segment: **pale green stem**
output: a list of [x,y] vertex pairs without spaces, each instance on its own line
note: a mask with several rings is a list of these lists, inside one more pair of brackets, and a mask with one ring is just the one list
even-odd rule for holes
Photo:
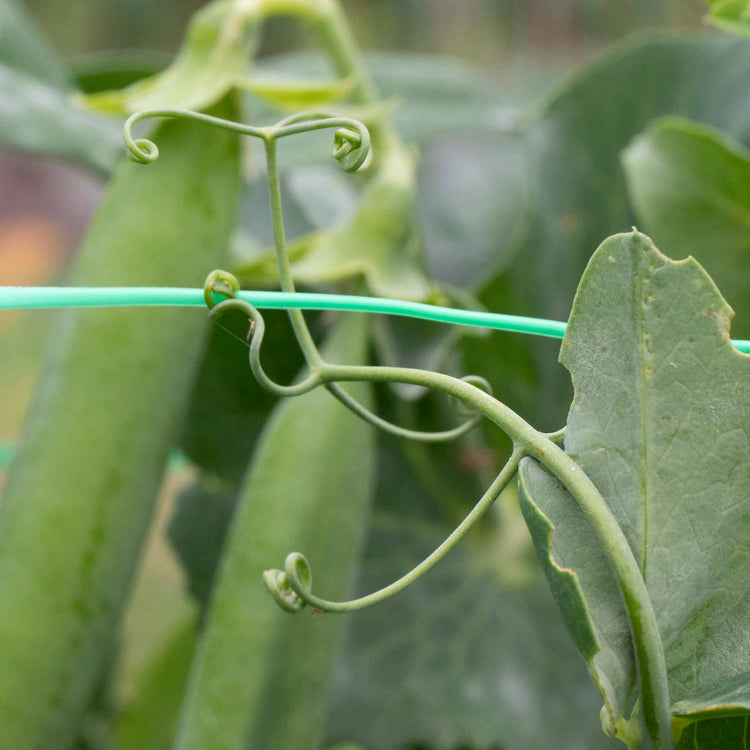
[[[265,142],[268,171],[268,183],[271,203],[274,239],[275,243],[276,259],[281,290],[287,292],[295,292],[295,287],[286,250],[285,232],[281,200],[281,195],[276,150],[276,139],[268,138]],[[301,310],[287,310],[296,338],[308,364],[311,368],[323,361],[310,333],[303,314]]]
[[479,388],[464,381],[444,374],[408,368],[325,365],[318,372],[323,382],[342,381],[396,382],[421,386],[441,391],[456,398],[483,414],[507,434],[517,450],[536,459],[560,479],[581,507],[595,531],[614,573],[623,597],[632,635],[638,673],[643,721],[654,750],[671,750],[673,746],[667,673],[662,643],[653,607],[640,570],[622,530],[596,487],[575,461],[543,433],[536,430],[512,410]]
[[378,603],[402,591],[417,580],[435,565],[461,541],[507,486],[516,473],[523,451],[516,449],[497,477],[482,497],[451,534],[426,558],[409,572],[391,584],[366,596],[343,602],[336,602],[323,599],[311,593],[304,581],[297,578],[297,567],[304,559],[299,553],[288,556],[286,563],[286,575],[290,580],[295,591],[308,605],[332,613],[344,613],[363,609]]

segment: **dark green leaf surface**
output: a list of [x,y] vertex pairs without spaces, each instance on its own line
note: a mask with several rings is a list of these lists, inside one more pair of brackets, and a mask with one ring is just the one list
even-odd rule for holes
[[[188,688],[177,748],[231,750],[318,747],[327,700],[330,670],[345,618],[315,615],[308,610],[293,617],[280,608],[265,589],[261,575],[265,569],[281,566],[287,554],[298,549],[309,557],[319,592],[343,598],[351,585],[368,512],[374,468],[373,429],[353,415],[322,388],[306,395],[280,403],[264,430],[242,491]],[[330,360],[358,364],[365,360],[367,347],[366,319],[354,315],[338,324],[325,351]],[[369,402],[367,385],[350,388],[362,401]]]
[[[746,710],[750,661],[750,584],[745,565],[750,528],[747,500],[750,495],[748,427],[750,420],[750,357],[735,351],[729,340],[730,309],[704,270],[692,259],[675,263],[660,253],[645,236],[634,233],[610,238],[596,251],[581,282],[560,356],[575,384],[575,398],[569,416],[564,447],[596,484],[623,529],[644,576],[654,606],[666,656],[672,703],[684,701],[680,716],[717,714],[731,701],[736,711]],[[624,612],[612,598],[616,583],[573,498],[529,458],[522,467],[522,504],[552,587],[569,625],[590,617],[599,650],[591,653],[590,631],[582,642],[610,711],[610,726],[621,716],[633,682],[633,665]],[[580,589],[571,598],[569,569],[575,570]]]
[[[438,56],[389,52],[385,54],[370,53],[364,56],[365,67],[372,76],[382,96],[394,99],[398,104],[393,117],[399,132],[406,141],[425,141],[445,131],[470,128],[481,129],[500,127],[513,119],[513,112],[498,107],[498,89],[492,80],[478,68],[458,60]],[[329,63],[321,54],[300,53],[267,58],[257,65],[260,73],[297,75],[303,69],[307,75],[321,77],[333,75]]]
[[205,479],[184,488],[177,496],[174,512],[167,530],[169,540],[184,568],[190,593],[196,599],[202,611],[206,610],[222,547],[235,510],[237,496],[219,487],[210,487]]
[[[512,264],[487,285],[479,298],[489,310],[567,320],[575,289],[592,251],[606,236],[629,229],[635,221],[618,155],[655,117],[676,113],[718,128],[743,142],[750,137],[750,46],[744,41],[710,35],[652,35],[627,41],[567,81],[545,100],[529,121],[527,141],[532,201],[529,231]],[[555,362],[556,343],[539,338],[519,340],[519,336],[495,334],[497,356],[488,357],[485,341],[467,342],[467,370],[487,375],[498,395],[538,428],[552,430],[561,427],[570,397],[569,378]],[[522,347],[521,358],[510,354],[517,347]],[[665,247],[668,252],[681,254],[681,248]],[[750,289],[739,298],[750,298]],[[717,275],[720,287],[726,280]]]
[[750,723],[747,716],[742,717],[718,719],[696,722],[685,729],[675,750],[745,750],[750,744]]
[[740,316],[733,326],[733,335],[738,338],[750,337],[750,311],[746,311],[750,286],[750,151],[713,129],[679,118],[665,118],[656,121],[627,148],[623,160],[632,201],[643,227],[660,247],[677,249],[698,258],[712,277],[720,280],[722,293]]
[[35,25],[27,13],[23,4],[14,0],[4,0],[0,4],[0,63],[14,70],[25,73],[37,80],[59,89],[66,89],[70,82],[69,71]]
[[99,115],[81,110],[72,103],[68,95],[55,87],[35,79],[29,75],[0,64],[0,145],[63,157],[102,172],[110,172],[124,154],[120,124]]
[[[505,518],[503,527],[491,524],[481,534],[468,538],[425,577],[396,597],[369,610],[351,615],[347,644],[337,666],[328,716],[329,741],[348,738],[371,750],[413,747],[448,750],[459,747],[516,749],[551,748],[558,750],[614,750],[621,745],[601,735],[598,718],[599,701],[585,668],[562,625],[551,598],[537,571],[522,519]],[[362,567],[359,589],[364,594],[397,578],[426,556],[453,528],[435,512],[434,501],[393,446],[380,452],[380,471],[376,510]],[[520,566],[526,570],[524,585],[510,583]]]

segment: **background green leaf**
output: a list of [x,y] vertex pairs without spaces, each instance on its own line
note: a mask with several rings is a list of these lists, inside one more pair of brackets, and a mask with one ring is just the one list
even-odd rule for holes
[[27,74],[37,80],[59,89],[66,89],[70,84],[70,75],[68,69],[26,12],[24,5],[13,0],[4,0],[0,5],[0,63],[13,69]]
[[[676,36],[653,34],[631,39],[608,52],[557,88],[528,118],[526,144],[531,185],[531,216],[526,236],[517,234],[513,224],[496,239],[500,247],[509,235],[522,237],[512,262],[482,288],[479,298],[489,310],[567,320],[573,295],[592,249],[606,236],[629,229],[635,222],[619,157],[622,150],[655,117],[675,113],[719,128],[741,142],[750,137],[750,97],[741,93],[750,91],[750,46],[746,42],[708,35]],[[468,372],[482,372],[491,381],[496,394],[539,429],[558,429],[564,420],[571,393],[568,376],[555,362],[558,343],[540,338],[522,339],[514,334],[495,334],[491,353],[483,341],[466,340],[465,353]],[[666,247],[667,252],[679,253],[681,249]],[[727,280],[717,276],[720,286]]]
[[51,155],[61,156],[104,173],[110,173],[124,154],[120,125],[94,113],[83,111],[72,103],[68,94],[51,85],[35,79],[29,75],[0,64],[0,145]]
[[696,124],[681,118],[665,118],[656,121],[628,147],[622,156],[631,198],[639,219],[658,245],[697,257],[712,276],[720,280],[723,295],[739,314],[739,319],[733,323],[733,335],[737,338],[750,337],[750,318],[743,309],[750,290],[750,151],[713,128]]

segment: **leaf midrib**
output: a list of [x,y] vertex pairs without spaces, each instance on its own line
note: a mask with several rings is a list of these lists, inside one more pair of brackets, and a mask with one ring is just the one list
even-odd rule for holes
[[647,375],[647,352],[644,337],[645,326],[644,315],[644,309],[643,278],[638,267],[642,264],[642,257],[639,253],[635,259],[633,272],[635,283],[635,302],[637,309],[639,373],[638,382],[638,395],[641,436],[639,466],[641,498],[641,532],[640,557],[639,561],[644,581],[647,582],[646,574],[650,485],[648,465],[648,402]]

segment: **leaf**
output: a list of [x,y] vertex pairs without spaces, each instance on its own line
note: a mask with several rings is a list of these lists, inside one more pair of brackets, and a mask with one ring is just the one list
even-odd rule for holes
[[519,133],[500,133],[487,131],[443,136],[429,144],[420,158],[418,177],[418,214],[423,232],[425,252],[430,271],[437,280],[457,287],[474,290],[483,282],[506,267],[518,250],[528,228],[531,197],[527,158],[523,146],[523,135]]
[[750,672],[745,672],[729,680],[722,680],[720,684],[716,689],[707,691],[698,700],[689,698],[677,702],[673,707],[673,714],[677,716],[702,719],[749,714],[750,710]]
[[[656,117],[669,114],[681,115],[711,125],[742,141],[750,137],[750,109],[747,95],[750,78],[750,45],[743,41],[716,36],[650,34],[626,41],[582,69],[554,91],[529,114],[526,141],[531,200],[526,237],[510,263],[484,287],[479,300],[492,311],[565,320],[580,277],[588,261],[591,248],[597,246],[605,236],[629,229],[635,222],[619,157],[622,149]],[[489,362],[485,341],[465,342],[466,371],[485,374],[501,398],[539,429],[554,430],[562,425],[570,398],[570,382],[563,370],[554,363],[558,343],[538,337],[522,339],[513,334],[492,334],[497,344]],[[499,235],[498,244],[516,231],[516,218],[510,217],[511,222]],[[735,298],[750,299],[750,288]],[[721,287],[732,280],[716,276]],[[516,186],[509,182],[504,189],[515,192]]]
[[70,83],[70,76],[67,68],[29,16],[23,5],[13,0],[4,0],[0,5],[0,64],[25,74],[38,81],[58,89],[66,89]]
[[[371,750],[413,747],[447,750],[458,748],[521,750],[550,747],[559,750],[614,750],[621,745],[601,735],[597,715],[599,704],[583,664],[565,632],[548,591],[538,573],[522,520],[511,528],[492,517],[484,529],[465,540],[432,571],[397,596],[369,610],[351,614],[346,646],[338,661],[328,715],[328,740],[346,737]],[[434,500],[391,441],[382,444],[376,506],[357,590],[368,593],[404,574],[430,552],[453,528],[453,523],[435,512]],[[527,568],[525,585],[508,584],[508,567]],[[520,537],[516,560],[506,552]]]
[[104,173],[111,172],[124,153],[120,126],[94,113],[83,111],[73,105],[65,93],[26,74],[0,64],[0,145],[64,157]]
[[750,741],[750,734],[748,716],[739,718],[719,719],[695,722],[685,729],[675,750],[746,750]]
[[[394,122],[405,141],[424,141],[446,131],[464,129],[484,129],[502,126],[512,119],[512,112],[498,106],[499,94],[497,84],[479,68],[455,59],[433,55],[389,52],[364,54],[364,67],[370,73],[383,99],[393,98],[401,103],[394,115]],[[304,52],[273,56],[258,63],[258,73],[269,75],[298,75],[301,69],[310,77],[326,78],[334,75],[329,62],[322,54]]]
[[242,78],[237,82],[238,88],[252,93],[278,108],[290,110],[323,107],[338,101],[349,93],[355,84],[355,78],[337,79],[294,79],[278,74],[260,74],[249,78]]
[[746,0],[709,0],[711,7],[710,11],[706,18],[708,22],[725,31],[745,37],[750,37],[750,2]]
[[[750,410],[750,357],[735,350],[728,339],[732,312],[705,271],[691,258],[677,263],[663,256],[644,235],[635,233],[608,238],[595,253],[581,281],[561,353],[561,361],[569,370],[576,389],[565,436],[565,449],[595,483],[623,529],[647,583],[663,641],[672,703],[686,702],[676,715],[690,716],[684,705],[699,706],[696,717],[717,710],[737,691],[746,699],[749,664],[750,584],[745,563],[750,524],[746,501],[750,493],[750,447],[746,433]],[[578,638],[607,703],[610,729],[623,714],[635,675],[624,612],[612,598],[617,586],[588,525],[568,492],[529,458],[522,464],[522,505],[550,583],[569,624],[591,618],[597,649]]]
[[242,76],[255,45],[257,26],[253,4],[236,3],[231,0],[214,0],[196,13],[191,20],[184,42],[172,64],[164,71],[144,80],[137,81],[124,89],[83,96],[81,100],[86,106],[103,111],[118,114],[128,114],[141,109],[158,108],[180,108],[203,110],[217,101],[232,88],[237,80]]
[[[248,473],[226,548],[183,709],[177,748],[287,748],[317,746],[327,700],[327,687],[332,661],[345,619],[304,612],[294,617],[281,610],[264,588],[262,570],[281,564],[287,554],[297,549],[308,555],[321,591],[342,597],[350,586],[367,515],[374,467],[372,428],[347,411],[322,388],[306,395],[280,403],[264,430]],[[338,324],[324,351],[331,361],[362,362],[366,356],[367,343],[366,320],[354,315]],[[370,401],[368,386],[352,386],[350,390],[366,403]]]
[[125,87],[150,76],[154,76],[168,66],[171,57],[163,53],[144,50],[106,50],[77,57],[73,63],[73,72],[78,89],[85,94],[92,94]]
[[701,259],[707,271],[722,281],[722,291],[729,302],[737,306],[740,313],[740,325],[734,324],[734,334],[741,338],[750,336],[750,321],[745,321],[742,310],[750,285],[750,151],[713,129],[677,117],[656,120],[642,135],[637,137],[623,154],[623,162],[633,205],[645,228],[660,246],[674,248]]

